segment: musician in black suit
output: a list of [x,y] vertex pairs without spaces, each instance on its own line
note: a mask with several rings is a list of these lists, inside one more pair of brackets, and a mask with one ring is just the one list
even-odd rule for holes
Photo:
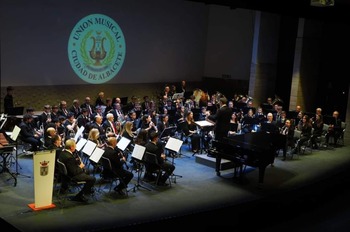
[[[166,182],[169,177],[173,172],[175,170],[175,166],[166,160],[166,156],[164,153],[164,146],[159,140],[159,134],[155,131],[154,131],[150,134],[150,138],[151,140],[144,146],[146,147],[146,151],[155,154],[157,157],[158,162],[161,168],[165,173],[160,177],[158,182],[157,184],[161,186],[166,186],[167,184]],[[155,166],[148,164],[146,165],[146,169],[145,178],[146,178],[150,177],[154,171]]]
[[329,123],[329,129],[326,135],[326,143],[328,147],[329,142],[329,138],[332,137],[334,138],[334,146],[338,145],[337,144],[337,142],[343,130],[341,126],[342,122],[340,118],[339,117],[339,113],[338,111],[334,111],[332,115],[332,121],[333,122]]
[[12,96],[14,88],[12,86],[8,86],[6,89],[7,92],[4,98],[4,113],[7,114],[8,114],[10,110],[14,107],[13,94]]
[[[86,197],[93,193],[92,189],[97,179],[93,176],[91,176],[85,172],[85,166],[78,155],[76,151],[76,142],[72,139],[68,139],[65,143],[65,149],[60,153],[59,158],[60,161],[65,164],[66,168],[67,168],[68,176],[77,181],[84,181],[86,182],[81,190],[72,200],[83,202],[87,202],[88,200]],[[66,191],[67,187],[67,182],[62,180],[61,191]]]
[[32,126],[33,116],[29,114],[25,114],[23,117],[23,121],[19,124],[20,129],[20,136],[21,140],[27,143],[31,144],[31,151],[38,151],[42,144],[41,140],[39,139],[41,138],[40,134],[38,134]]
[[126,163],[126,157],[122,156],[124,155],[116,149],[117,143],[117,138],[115,137],[109,137],[107,140],[107,146],[104,151],[103,156],[109,159],[111,163],[113,174],[122,179],[119,183],[114,189],[117,193],[121,195],[125,195],[124,189],[126,189],[128,184],[132,179],[134,175],[133,173],[129,171],[124,168],[124,164]]
[[226,105],[227,103],[227,98],[222,96],[219,100],[219,108],[214,115],[208,115],[207,119],[214,122],[215,124],[214,130],[215,140],[219,140],[223,138],[223,137],[227,137],[229,129],[230,129],[230,121],[232,113],[232,110]]
[[285,136],[286,136],[286,140],[285,145],[282,149],[283,149],[283,157],[282,161],[285,161],[286,159],[287,148],[290,147],[292,148],[290,149],[294,149],[295,147],[294,131],[294,127],[290,119],[286,119],[285,124],[280,130],[280,133]]

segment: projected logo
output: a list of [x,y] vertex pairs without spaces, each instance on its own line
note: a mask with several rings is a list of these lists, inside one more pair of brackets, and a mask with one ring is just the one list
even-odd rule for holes
[[73,29],[70,36],[68,46],[68,53],[70,64],[77,75],[83,80],[89,83],[95,84],[99,84],[107,82],[114,78],[120,70],[124,62],[126,49],[124,36],[118,24],[114,20],[107,16],[100,14],[92,14],[80,20]]

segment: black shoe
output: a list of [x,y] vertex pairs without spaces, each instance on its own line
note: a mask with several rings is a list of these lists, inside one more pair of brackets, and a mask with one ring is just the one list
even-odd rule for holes
[[88,199],[83,195],[77,195],[71,199],[74,201],[85,203],[88,202]]
[[60,188],[59,193],[60,194],[64,194],[68,192],[68,189],[64,188]]
[[169,184],[164,182],[160,182],[156,185],[161,186],[168,186]]
[[116,187],[115,186],[114,191],[116,191],[119,195],[124,196],[127,194],[123,191],[123,189]]
[[144,179],[147,181],[155,181],[156,179],[157,178],[153,175],[151,174],[147,174],[147,172],[144,176]]

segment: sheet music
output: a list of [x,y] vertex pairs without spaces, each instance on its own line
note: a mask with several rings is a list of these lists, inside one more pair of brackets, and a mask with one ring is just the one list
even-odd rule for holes
[[173,94],[172,99],[173,100],[175,100],[179,98],[183,98],[184,96],[184,92],[180,92],[182,93],[177,93]]
[[97,145],[97,144],[90,140],[87,140],[87,141],[82,151],[85,154],[89,156],[91,156],[91,155],[96,147]]
[[14,141],[16,141],[20,132],[21,129],[20,129],[16,124],[13,130],[10,138]]
[[135,144],[133,151],[131,156],[134,158],[138,160],[142,160],[146,149],[145,147],[137,144]]
[[124,137],[120,138],[122,139],[117,143],[117,148],[121,150],[122,151],[124,151],[127,147],[131,141],[131,140]]
[[201,121],[195,121],[196,124],[201,127],[214,126],[214,125],[215,124],[208,121],[205,120]]
[[81,138],[76,145],[76,150],[79,151],[83,148],[87,141],[85,138]]
[[76,134],[75,135],[74,140],[76,141],[80,140],[78,139],[81,138],[83,134],[85,127],[83,126],[81,126],[78,130]]
[[183,143],[183,141],[172,137],[170,137],[165,146],[165,148],[175,152],[179,152],[180,149]]
[[98,163],[100,159],[104,152],[104,150],[102,148],[96,147],[92,154],[91,155],[89,159],[95,162],[96,163]]

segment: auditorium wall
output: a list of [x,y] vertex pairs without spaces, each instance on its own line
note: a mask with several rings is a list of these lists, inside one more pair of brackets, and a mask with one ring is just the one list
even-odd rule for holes
[[[118,1],[98,0],[58,0],[3,0],[0,4],[1,21],[0,25],[1,35],[1,113],[3,109],[3,98],[6,93],[6,86],[15,86],[14,94],[16,106],[32,107],[40,110],[45,103],[55,104],[60,100],[67,100],[68,104],[75,98],[82,99],[86,96],[96,96],[99,91],[105,91],[107,97],[120,96],[136,96],[152,95],[168,83],[177,83],[184,79],[195,84],[199,88],[203,84],[203,77],[208,76],[221,79],[223,73],[233,80],[244,81],[249,79],[249,75],[251,51],[252,15],[251,11],[239,9],[233,10],[228,7],[215,6],[181,0],[172,0],[168,1],[156,0],[144,1],[138,0]],[[117,75],[108,82],[96,85],[88,83],[76,75],[69,62],[67,51],[70,34],[79,20],[90,14],[103,14],[112,18],[119,24],[125,38],[126,51],[123,65]]]

